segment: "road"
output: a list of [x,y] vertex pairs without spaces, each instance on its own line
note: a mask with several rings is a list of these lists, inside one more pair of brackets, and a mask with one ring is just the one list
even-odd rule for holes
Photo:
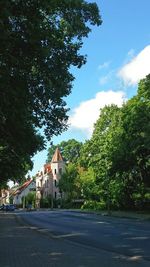
[[45,212],[40,211],[42,212],[24,213],[21,214],[22,218],[29,224],[38,228],[37,230],[46,232],[50,234],[54,237],[58,239],[68,240],[79,245],[83,245],[90,248],[107,252],[114,253],[119,257],[121,256],[132,259],[141,259],[150,264],[150,222],[124,218],[116,218],[84,213],[67,211],[51,211]]
[[150,222],[131,219],[119,218],[69,211],[61,211],[42,211],[26,212],[6,213],[0,214],[0,267],[74,267],[146,267],[150,267]]

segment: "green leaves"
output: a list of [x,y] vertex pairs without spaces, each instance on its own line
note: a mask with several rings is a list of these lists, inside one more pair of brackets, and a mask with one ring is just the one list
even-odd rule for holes
[[72,163],[69,163],[66,167],[66,169],[64,173],[63,173],[58,185],[61,191],[65,193],[65,196],[68,201],[72,201],[74,198],[78,198],[80,195],[80,187],[78,181],[78,170],[76,165]]
[[[1,24],[0,71],[1,74],[0,79],[1,88],[0,109],[0,144],[3,148],[7,147],[0,156],[1,171],[0,175],[5,181],[9,177],[15,179],[18,172],[18,179],[26,170],[25,166],[32,166],[31,157],[44,146],[44,137],[40,136],[37,129],[42,128],[47,139],[50,140],[53,135],[57,135],[67,129],[68,109],[63,98],[70,94],[74,77],[70,72],[71,64],[79,68],[85,63],[86,59],[79,51],[82,46],[82,41],[83,37],[87,37],[90,30],[90,25],[101,25],[101,19],[97,5],[88,3],[82,0],[76,1],[72,0],[68,1],[62,0],[45,0],[31,1],[13,0],[7,1],[1,0],[0,5]],[[10,161],[15,167],[15,174],[9,170]]]
[[[140,207],[144,205],[146,192],[149,192],[150,184],[150,107],[150,74],[146,78],[140,81],[137,95],[125,103],[122,108],[118,108],[117,106],[113,105],[103,108],[100,113],[100,117],[95,124],[93,134],[91,139],[85,143],[82,149],[80,162],[81,166],[87,167],[92,166],[96,178],[95,182],[98,186],[100,194],[100,198],[107,202],[108,200],[108,195],[111,202],[111,206],[115,208],[136,208],[140,198]],[[139,199],[135,199],[137,195]]]

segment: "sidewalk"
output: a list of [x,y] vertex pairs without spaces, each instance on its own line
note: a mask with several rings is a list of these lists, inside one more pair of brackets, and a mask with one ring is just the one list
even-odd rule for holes
[[93,214],[105,216],[109,216],[121,218],[137,219],[140,220],[150,220],[150,213],[146,212],[148,213],[137,212],[127,211],[110,211],[110,215],[107,210],[103,211],[99,211],[87,210],[74,209],[70,209],[70,211],[82,213]]
[[112,216],[116,217],[127,218],[142,220],[150,220],[150,213],[135,212],[129,211],[112,211]]

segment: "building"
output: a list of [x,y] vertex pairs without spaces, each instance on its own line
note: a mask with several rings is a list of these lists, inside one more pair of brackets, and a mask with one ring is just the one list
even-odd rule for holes
[[25,198],[28,194],[29,192],[37,190],[36,189],[36,182],[34,180],[30,179],[31,180],[26,181],[23,185],[18,187],[16,190],[17,191],[14,191],[12,195],[13,197],[13,204],[18,205],[22,205],[22,203],[24,208],[25,206],[24,207],[25,203]]
[[45,198],[49,196],[50,196],[52,201],[55,199],[57,200],[61,198],[62,197],[58,187],[59,180],[61,179],[61,174],[64,172],[65,168],[65,163],[58,148],[55,151],[55,152],[50,163],[45,164],[42,169],[36,176],[36,207],[39,208],[40,206],[40,202],[41,198]]
[[9,204],[9,190],[3,189],[1,189],[0,192],[0,205],[4,205]]

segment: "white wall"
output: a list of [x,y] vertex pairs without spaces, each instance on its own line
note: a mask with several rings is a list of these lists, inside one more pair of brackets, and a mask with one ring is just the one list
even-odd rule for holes
[[31,191],[36,189],[36,185],[35,181],[33,181],[19,194],[15,195],[13,200],[13,204],[18,205],[22,204],[22,197],[23,197],[27,196],[29,192],[33,192]]

